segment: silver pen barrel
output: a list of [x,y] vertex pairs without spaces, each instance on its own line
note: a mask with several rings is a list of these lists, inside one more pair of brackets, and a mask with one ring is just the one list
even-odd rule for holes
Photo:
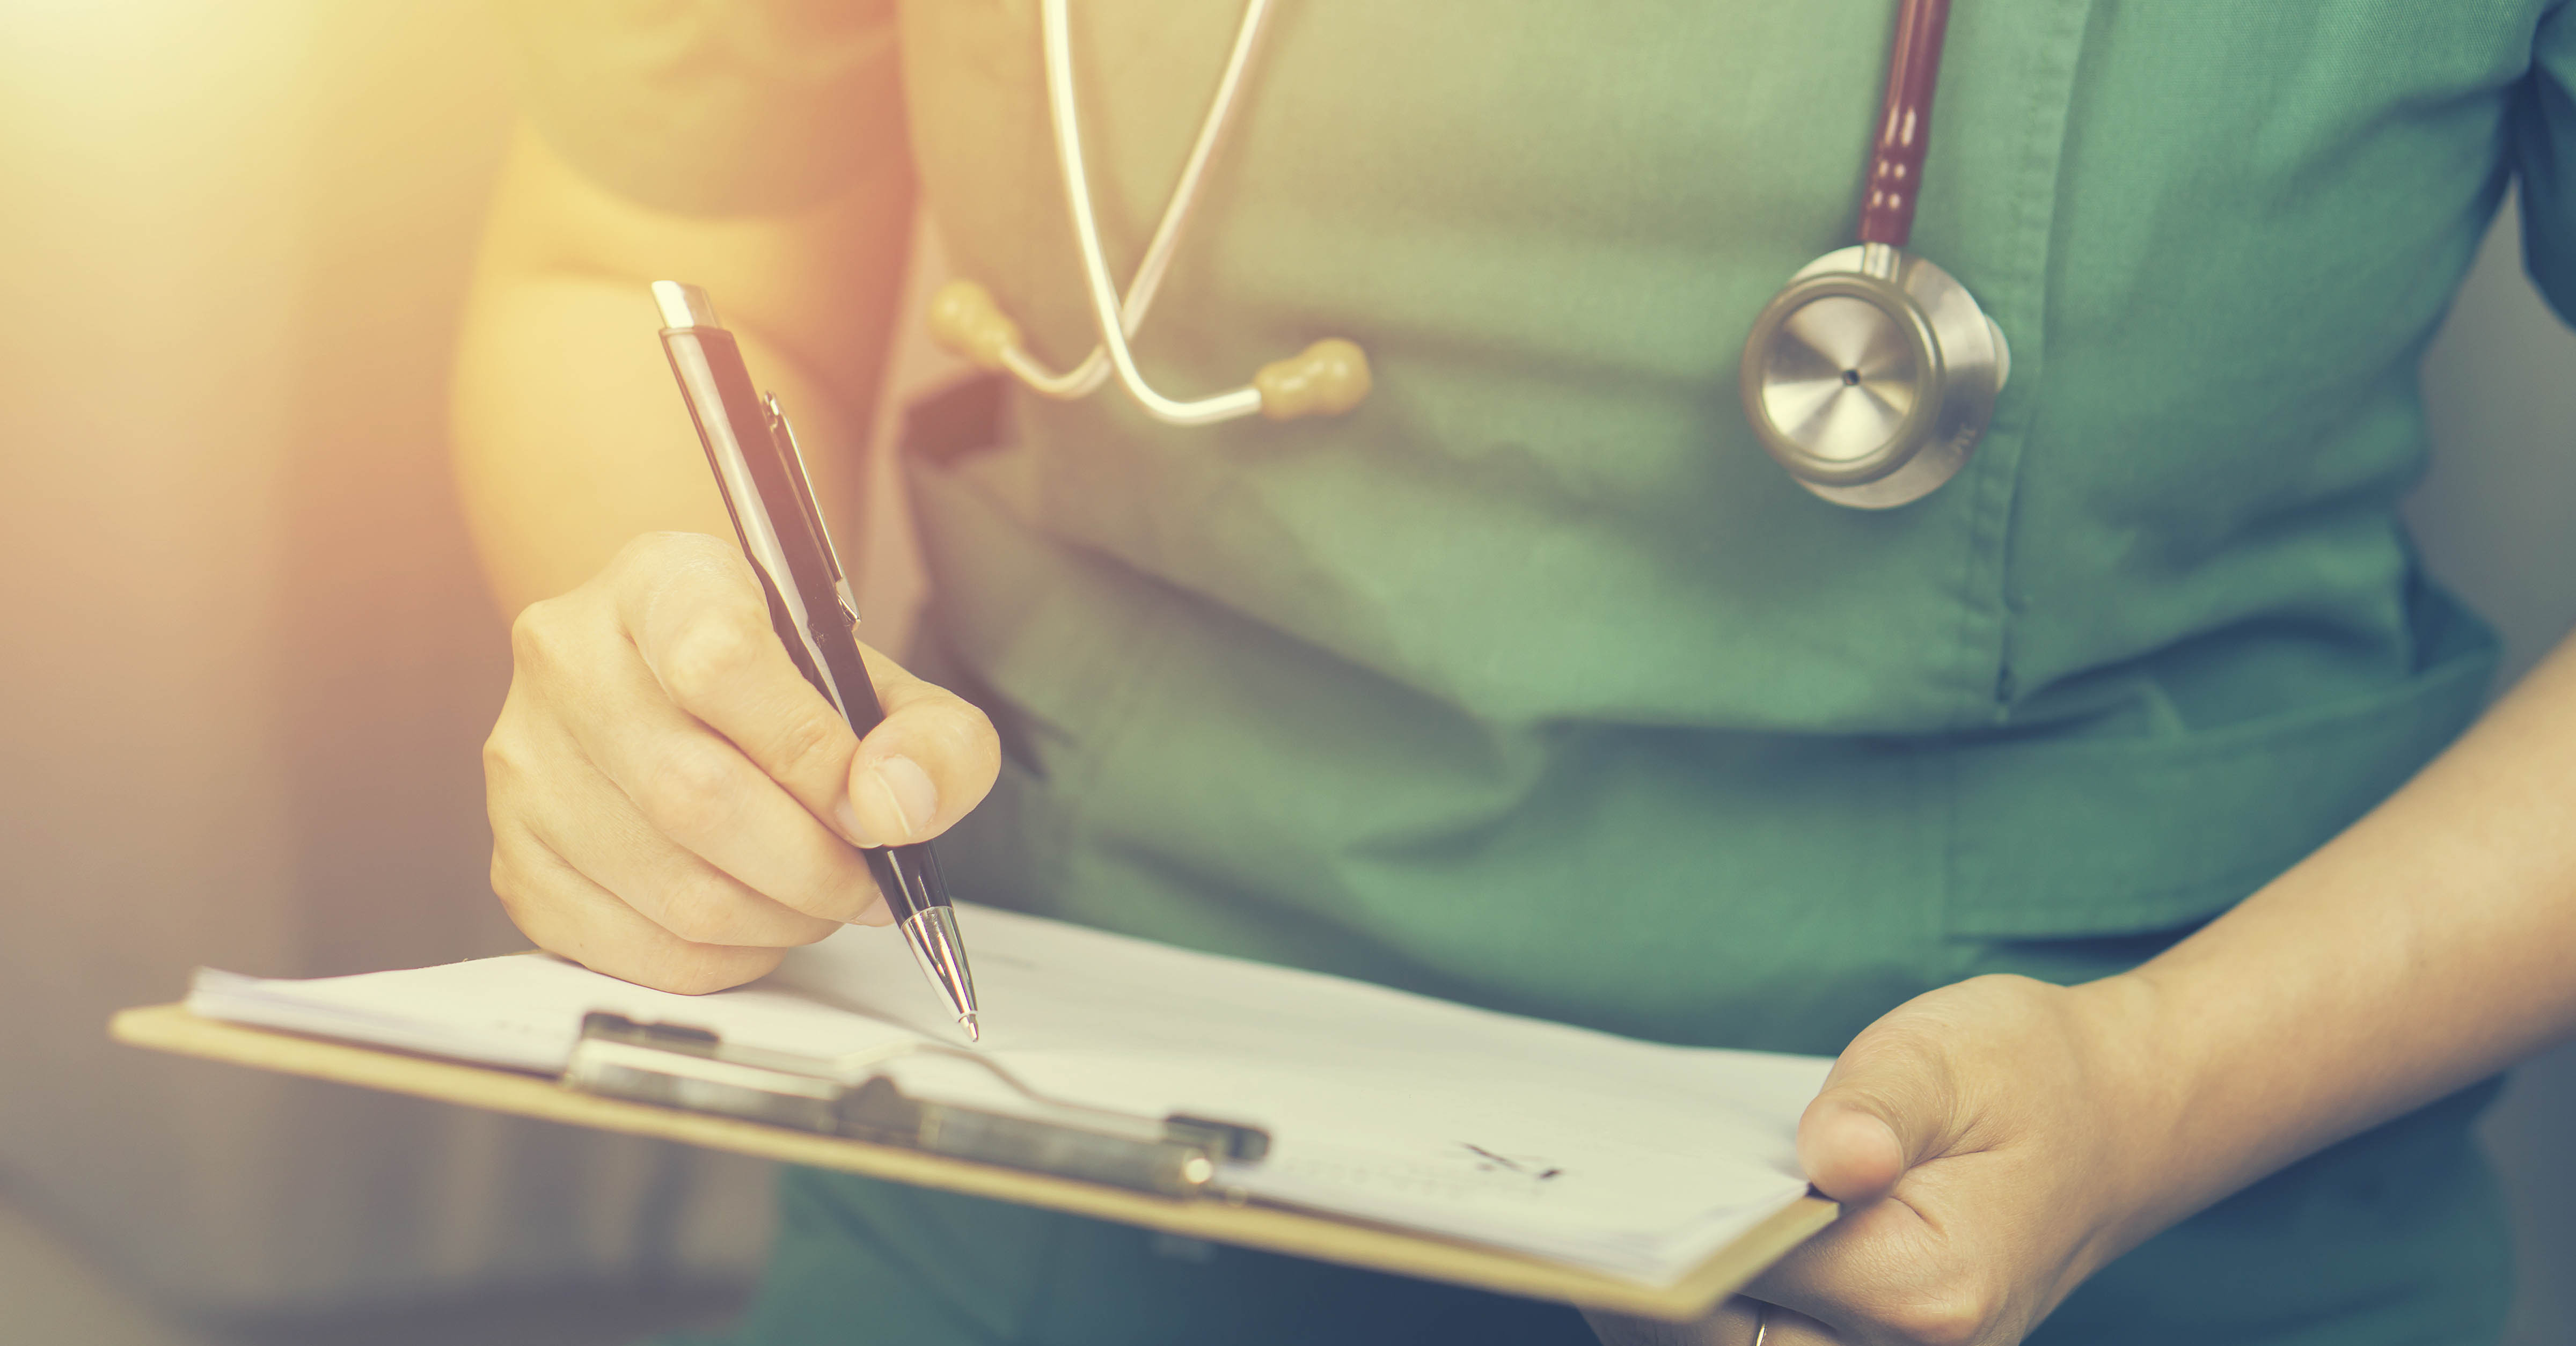
[[[775,399],[757,394],[734,337],[720,325],[707,295],[696,286],[656,281],[651,290],[664,323],[662,341],[748,561],[762,585],[775,631],[803,675],[862,738],[884,718],[854,633],[857,617],[842,567],[811,489],[791,430]],[[928,843],[913,843],[861,852],[925,975],[942,994],[970,1039],[980,1039],[979,1009],[963,945],[934,855]]]

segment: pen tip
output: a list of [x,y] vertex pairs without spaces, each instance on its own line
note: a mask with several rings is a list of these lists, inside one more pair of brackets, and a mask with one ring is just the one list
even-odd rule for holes
[[971,1042],[980,1042],[980,1032],[977,1015],[973,1011],[961,1015],[959,1021]]

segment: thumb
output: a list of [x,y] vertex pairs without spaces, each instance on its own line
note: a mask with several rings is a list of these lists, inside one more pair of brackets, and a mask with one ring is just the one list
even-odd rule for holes
[[1824,1194],[1847,1205],[1863,1204],[1886,1195],[1909,1168],[1942,1152],[1959,1111],[1946,1051],[1921,1031],[1891,1024],[1902,1009],[1866,1030],[1840,1055],[1820,1092],[1801,1115],[1796,1149],[1809,1181]]

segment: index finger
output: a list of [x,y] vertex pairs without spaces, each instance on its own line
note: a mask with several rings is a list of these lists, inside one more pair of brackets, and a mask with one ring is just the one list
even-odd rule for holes
[[864,844],[845,819],[846,781],[859,739],[834,706],[802,676],[773,627],[760,583],[736,547],[704,534],[665,534],[639,540],[627,550],[634,560],[615,588],[619,623],[672,703],[723,736],[818,819],[852,844]]

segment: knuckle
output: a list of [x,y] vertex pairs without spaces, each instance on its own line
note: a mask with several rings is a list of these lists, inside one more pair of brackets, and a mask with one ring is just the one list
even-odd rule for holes
[[1988,1337],[1999,1307],[1994,1297],[1981,1286],[1960,1285],[1920,1296],[1903,1306],[1891,1323],[1907,1341],[1924,1346],[1974,1346]]
[[708,534],[679,530],[658,530],[639,534],[626,545],[620,555],[645,560],[691,560],[730,551],[720,540]]
[[782,779],[834,778],[846,769],[847,760],[856,749],[856,741],[847,724],[826,707],[816,706],[792,713],[779,728],[762,759],[772,768],[772,775]]
[[485,738],[481,748],[481,759],[488,792],[496,792],[509,783],[524,778],[528,773],[528,765],[519,736],[510,732],[506,721]]
[[661,896],[657,924],[684,942],[701,945],[724,945],[741,943],[739,898],[724,885],[705,876],[691,875],[672,882]]
[[549,745],[559,740],[551,731],[552,711],[539,699],[513,687],[479,749],[487,793],[487,809],[495,818],[534,797],[528,792],[562,767],[559,752],[550,756]]
[[552,666],[557,620],[554,600],[540,600],[521,609],[510,625],[510,639],[514,668],[523,673],[533,673]]
[[521,890],[518,867],[510,861],[504,847],[496,843],[492,852],[488,873],[491,889],[506,910],[515,910]]
[[967,752],[977,757],[989,757],[998,755],[998,735],[988,714],[972,702],[949,693],[944,703],[951,737]]
[[765,629],[754,632],[748,623],[729,613],[701,613],[676,634],[663,652],[656,670],[667,692],[682,705],[704,702],[751,671],[762,651],[758,641],[776,639]]
[[612,560],[610,570],[621,575],[649,574],[674,564],[684,563],[698,554],[701,544],[710,540],[703,535],[674,531],[655,531],[640,534],[629,540]]
[[664,753],[636,789],[636,804],[646,816],[666,837],[701,837],[716,833],[732,819],[740,806],[737,775],[721,754],[704,744],[685,742]]
[[610,571],[624,571],[649,565],[655,556],[669,549],[672,533],[656,531],[638,534],[627,541],[611,561]]
[[970,758],[985,787],[989,788],[999,770],[1001,758],[1001,746],[998,732],[988,714],[979,707],[961,701],[971,718],[968,723]]
[[1945,1018],[1937,1014],[1925,1013],[1910,1005],[1891,1012],[1869,1026],[1846,1047],[1842,1055],[1854,1063],[1908,1071],[1945,1070],[1956,1035]]
[[490,887],[504,913],[520,931],[539,944],[553,951],[539,932],[544,922],[532,920],[532,913],[540,906],[537,886],[528,866],[515,856],[509,846],[496,842],[489,869]]
[[670,531],[642,534],[628,543],[611,565],[612,586],[632,597],[645,597],[648,607],[662,597],[696,588],[696,582],[715,577],[719,592],[729,589],[758,601],[758,589],[738,548],[711,536],[698,533]]

